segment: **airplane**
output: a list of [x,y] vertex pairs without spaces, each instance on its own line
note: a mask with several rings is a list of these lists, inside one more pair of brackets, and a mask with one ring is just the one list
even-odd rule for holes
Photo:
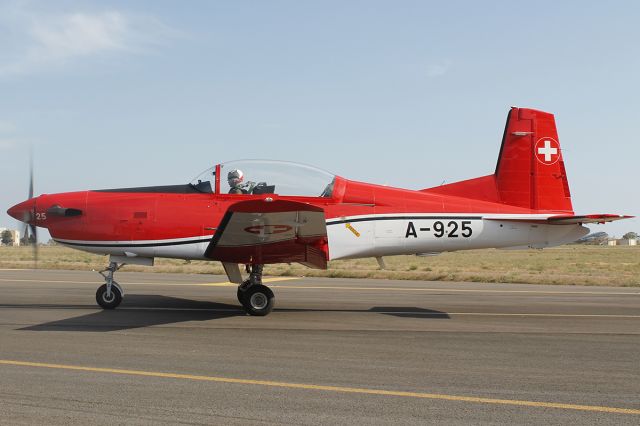
[[588,234],[585,224],[610,222],[632,216],[605,214],[576,215],[573,210],[568,181],[553,114],[533,109],[512,107],[508,114],[495,172],[489,175],[419,190],[397,188],[350,180],[307,165],[272,160],[247,160],[222,163],[208,169],[188,184],[69,192],[33,197],[10,208],[8,214],[32,227],[46,227],[56,242],[72,248],[109,256],[109,266],[99,272],[106,281],[96,291],[96,301],[103,309],[114,309],[121,303],[125,291],[114,279],[114,273],[127,264],[152,266],[155,258],[221,261],[230,282],[238,284],[237,299],[249,315],[264,316],[271,312],[275,303],[274,293],[262,282],[264,264],[296,262],[314,268],[326,269],[329,260],[375,257],[383,268],[383,256],[436,253],[481,248],[543,248],[572,242]]

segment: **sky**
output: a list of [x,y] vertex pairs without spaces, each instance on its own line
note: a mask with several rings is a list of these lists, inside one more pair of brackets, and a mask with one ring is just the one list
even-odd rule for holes
[[[308,163],[350,179],[417,189],[493,173],[509,106],[531,107],[555,113],[576,214],[613,213],[640,215],[637,185],[640,153],[640,24],[639,1],[539,1],[534,4],[509,1],[246,1],[0,1],[0,227],[15,228],[18,224],[3,211],[28,197],[29,151],[34,150],[35,195],[78,190],[185,183],[216,163],[245,158],[269,158]],[[590,228],[619,236],[628,231],[640,232],[639,219]]]

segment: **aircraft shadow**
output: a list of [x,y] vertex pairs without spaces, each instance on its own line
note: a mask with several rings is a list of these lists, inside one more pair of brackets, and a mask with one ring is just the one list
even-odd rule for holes
[[[204,301],[200,301],[157,295],[127,295],[120,307],[115,310],[102,310],[88,314],[21,328],[18,330],[27,331],[59,331],[102,332],[115,331],[193,321],[206,321],[246,315],[239,305],[234,305]],[[405,318],[436,319],[451,319],[446,312],[415,307],[373,307],[369,309],[298,309],[276,308],[275,312],[325,312],[376,313]],[[35,305],[18,305],[23,308],[66,309],[96,309],[95,305],[68,306],[62,305],[39,304]]]
[[[82,331],[86,332],[107,331],[114,331],[192,321],[206,321],[237,316],[246,316],[245,312],[237,305],[233,305],[202,301],[198,301],[158,295],[127,295],[118,309],[114,310],[104,310],[81,316],[25,327],[18,330],[37,331]],[[33,307],[51,307],[51,305],[27,305]],[[76,306],[57,306],[57,308],[79,308]],[[95,304],[87,307],[95,309]]]
[[280,312],[328,312],[351,313],[379,313],[385,315],[408,318],[435,319],[451,319],[447,312],[415,307],[374,307],[366,310],[346,309],[316,309],[294,308],[276,308],[275,311]]
[[406,318],[438,319],[449,319],[451,318],[447,312],[415,307],[375,307],[370,309],[371,312],[378,312],[387,315]]

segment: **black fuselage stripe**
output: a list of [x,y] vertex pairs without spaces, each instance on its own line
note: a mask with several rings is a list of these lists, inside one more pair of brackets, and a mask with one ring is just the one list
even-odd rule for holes
[[327,222],[327,225],[332,225],[348,223],[363,222],[369,221],[398,220],[481,220],[483,216],[382,216],[378,217],[369,217],[349,219]]
[[175,185],[159,186],[141,187],[123,188],[109,189],[91,190],[92,192],[113,193],[154,193],[158,194],[162,193],[183,194],[203,194],[203,192],[198,190],[193,186],[189,184],[184,185]]
[[[223,223],[218,229],[219,232],[215,234],[213,238],[170,242],[133,244],[127,243],[112,244],[96,243],[87,243],[67,242],[53,239],[58,243],[71,246],[86,247],[120,248],[127,247],[137,248],[144,247],[156,247],[193,244],[202,243],[211,243],[207,252],[214,247],[221,236],[225,226],[231,218],[231,214],[223,219]],[[481,220],[482,216],[383,216],[379,217],[374,217],[356,218],[349,220],[343,220],[327,222],[326,226],[339,224],[382,220]]]
[[129,247],[135,248],[146,247],[160,247],[165,246],[184,245],[191,244],[206,243],[211,242],[209,238],[205,239],[182,241],[155,243],[132,244],[126,243],[113,244],[91,243],[85,243],[67,242],[53,239],[55,241],[64,245],[84,247],[124,248]]
[[216,247],[231,219],[233,215],[233,212],[227,211],[224,216],[217,228],[217,231],[211,239],[209,244],[205,252],[205,257],[210,258],[213,251]]

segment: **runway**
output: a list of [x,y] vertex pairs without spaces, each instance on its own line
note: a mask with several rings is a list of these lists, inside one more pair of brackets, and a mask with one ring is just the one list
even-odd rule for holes
[[126,292],[123,304],[116,311],[103,311],[95,306],[95,291],[102,279],[93,272],[0,270],[0,424],[64,423],[201,424],[423,424],[427,423],[454,424],[638,424],[640,417],[640,288],[550,286],[280,277],[266,279],[277,297],[274,313],[262,318],[243,315],[235,298],[236,288],[222,276],[187,275],[119,272],[116,277]]

